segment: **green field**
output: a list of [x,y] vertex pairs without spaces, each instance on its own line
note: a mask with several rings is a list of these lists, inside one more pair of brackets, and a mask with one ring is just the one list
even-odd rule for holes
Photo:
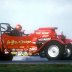
[[0,64],[0,72],[72,72],[72,65],[68,64],[63,65],[65,64]]

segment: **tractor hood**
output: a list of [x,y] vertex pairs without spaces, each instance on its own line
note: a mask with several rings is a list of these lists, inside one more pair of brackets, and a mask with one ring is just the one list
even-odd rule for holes
[[71,43],[72,45],[72,40],[70,39],[65,39],[65,43],[67,44]]

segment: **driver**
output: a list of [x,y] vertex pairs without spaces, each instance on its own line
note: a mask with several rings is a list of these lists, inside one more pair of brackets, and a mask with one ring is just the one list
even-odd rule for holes
[[15,36],[22,36],[22,31],[21,33],[22,27],[20,24],[17,24],[15,28],[11,31],[10,35]]

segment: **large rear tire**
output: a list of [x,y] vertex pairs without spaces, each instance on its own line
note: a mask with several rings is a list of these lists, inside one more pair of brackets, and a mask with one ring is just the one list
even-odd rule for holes
[[45,54],[49,61],[50,60],[58,60],[62,59],[64,52],[64,47],[60,42],[56,41],[52,41],[48,43],[45,47]]
[[9,54],[5,54],[5,59],[3,60],[12,61],[13,57],[13,56],[10,52]]
[[5,54],[5,53],[0,51],[0,61],[12,61],[13,55],[11,53],[7,54]]

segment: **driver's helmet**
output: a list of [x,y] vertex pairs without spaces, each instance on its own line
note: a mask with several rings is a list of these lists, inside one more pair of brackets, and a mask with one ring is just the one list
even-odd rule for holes
[[20,24],[17,24],[15,28],[16,30],[21,31],[22,27]]

